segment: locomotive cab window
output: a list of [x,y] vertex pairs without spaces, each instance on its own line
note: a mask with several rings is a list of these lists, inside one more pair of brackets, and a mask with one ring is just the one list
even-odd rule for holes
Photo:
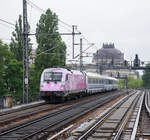
[[62,73],[60,72],[45,72],[44,75],[44,81],[61,81],[62,79]]

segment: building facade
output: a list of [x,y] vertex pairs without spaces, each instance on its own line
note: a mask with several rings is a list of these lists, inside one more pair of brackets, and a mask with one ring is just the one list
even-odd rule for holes
[[121,66],[123,65],[125,60],[124,59],[124,55],[120,50],[116,49],[114,44],[113,43],[107,44],[108,43],[104,44],[103,44],[102,48],[96,51],[97,52],[93,54],[93,58],[92,62],[95,64],[104,65],[105,67],[114,66]]

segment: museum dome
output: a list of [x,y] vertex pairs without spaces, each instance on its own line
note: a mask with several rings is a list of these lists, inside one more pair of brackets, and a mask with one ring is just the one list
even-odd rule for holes
[[105,59],[103,58],[112,59],[117,59],[124,60],[124,54],[119,50],[115,48],[114,44],[103,44],[103,47],[96,52],[93,56],[93,60],[96,59],[94,60],[99,59]]

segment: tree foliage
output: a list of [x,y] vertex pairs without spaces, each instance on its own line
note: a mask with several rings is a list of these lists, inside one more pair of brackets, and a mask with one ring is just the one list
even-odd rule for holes
[[[141,78],[134,79],[133,77],[128,76],[128,83],[127,87],[130,88],[142,88],[143,82]],[[125,86],[124,80],[122,79],[120,80],[119,81],[119,88],[124,88]]]
[[[18,61],[22,61],[23,59],[23,41],[24,43],[23,38],[23,30],[22,21],[22,17],[23,16],[19,15],[19,18],[17,22],[16,23],[15,27],[15,31],[12,32],[11,42],[10,45],[10,49],[13,54],[14,54],[14,58],[18,60]],[[30,43],[30,38],[28,38],[28,42],[29,52],[28,52],[30,56],[32,48],[32,47]],[[30,27],[28,23],[28,32],[30,29]]]
[[15,100],[17,97],[19,101],[20,100],[22,99],[22,62],[15,59],[14,60],[14,55],[9,49],[8,45],[5,44],[0,41],[0,90],[0,96],[8,95],[8,94],[13,96]]
[[118,87],[120,88],[124,88],[125,84],[124,86],[124,81],[125,80],[121,79],[119,81]]
[[60,67],[65,65],[66,53],[66,46],[64,42],[62,40],[60,34],[59,36],[58,27],[58,18],[56,14],[54,13],[49,9],[48,9],[45,14],[42,14],[38,23],[37,24],[36,32],[37,32],[36,40],[38,45],[36,50],[36,54],[35,63],[30,70],[30,90],[32,93],[35,92],[39,92],[40,81],[40,77],[42,72],[45,68],[58,66]]
[[[143,87],[146,88],[150,88],[150,70],[148,69],[147,68],[144,72],[142,77],[143,81]],[[148,64],[147,67],[150,67],[150,64]]]
[[133,77],[128,77],[128,88],[142,88],[142,86],[143,82],[141,78],[134,79]]
[[6,94],[8,94],[8,91],[6,87],[5,78],[7,66],[9,64],[11,56],[11,53],[8,49],[8,45],[4,44],[1,40],[0,43],[0,96]]
[[18,60],[18,61],[22,61],[23,57],[23,37],[22,32],[23,34],[22,22],[22,18],[20,14],[19,17],[18,22],[16,22],[15,29],[16,30],[12,32],[11,42],[10,45],[10,49],[13,53],[14,54],[14,58]]
[[[42,14],[36,28],[38,35],[36,36],[37,44],[38,44],[36,52],[37,55],[35,59],[35,64],[29,67],[29,100],[31,101],[35,100],[34,94],[39,95],[40,76],[43,69],[48,68],[46,67],[60,66],[60,67],[65,65],[66,47],[65,43],[62,40],[59,34],[58,29],[58,18],[56,14],[54,13],[49,9],[48,9],[45,14]],[[16,23],[14,32],[12,32],[11,42],[9,46],[5,44],[0,41],[0,92],[0,96],[8,94],[10,94],[14,97],[15,101],[19,101],[22,102],[22,96],[23,74],[23,33],[22,18],[20,14],[18,21]],[[30,39],[28,40],[29,52],[29,56],[31,51]],[[45,33],[48,35],[43,35],[43,33]],[[28,24],[28,30],[30,29]]]
[[[37,44],[38,42],[38,47],[36,51],[37,55],[36,59],[35,60],[35,67],[38,69],[42,69],[42,70],[49,67],[58,66],[63,66],[65,65],[66,47],[65,43],[62,40],[58,32],[58,18],[56,14],[54,13],[49,9],[48,9],[45,14],[42,14],[36,28],[38,35],[36,36]],[[45,36],[44,34],[45,32]]]

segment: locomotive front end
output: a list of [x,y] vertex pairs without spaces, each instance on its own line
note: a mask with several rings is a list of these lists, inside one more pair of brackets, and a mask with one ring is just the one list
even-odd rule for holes
[[40,94],[41,98],[42,98],[47,101],[52,101],[53,99],[53,101],[57,99],[55,98],[59,98],[63,99],[64,95],[65,86],[63,80],[63,72],[59,70],[49,69],[47,70],[46,70],[42,73],[40,85]]

